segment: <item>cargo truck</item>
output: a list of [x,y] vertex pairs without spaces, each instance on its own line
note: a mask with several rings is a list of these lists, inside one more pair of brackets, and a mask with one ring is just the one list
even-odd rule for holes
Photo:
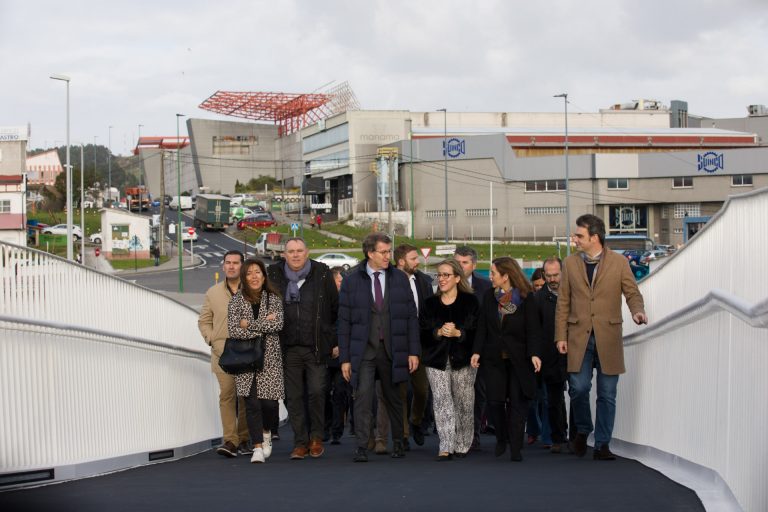
[[206,230],[223,230],[230,226],[230,219],[229,215],[230,209],[230,198],[221,195],[213,194],[198,194],[197,196],[194,223],[195,228]]
[[140,186],[135,187],[126,187],[125,191],[127,202],[127,207],[129,211],[140,211],[149,209],[150,201],[150,197],[149,193],[146,189],[146,187]]
[[275,232],[271,232],[269,233],[262,233],[257,240],[255,244],[256,252],[262,256],[268,256],[274,259],[278,257],[281,257],[285,250],[286,241],[291,237],[288,235]]

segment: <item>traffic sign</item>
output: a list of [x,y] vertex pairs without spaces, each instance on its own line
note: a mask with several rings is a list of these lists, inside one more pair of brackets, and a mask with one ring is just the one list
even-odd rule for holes
[[456,244],[447,244],[445,245],[440,245],[436,246],[435,255],[451,255],[455,253],[456,248]]
[[295,222],[291,224],[291,229],[292,231],[296,231],[300,228],[299,227],[298,223]]
[[422,254],[425,259],[426,260],[429,256],[431,250],[432,249],[428,247],[424,247],[420,249],[420,250]]
[[195,228],[193,227],[189,227],[188,229],[188,233],[190,236],[194,235],[195,231]]

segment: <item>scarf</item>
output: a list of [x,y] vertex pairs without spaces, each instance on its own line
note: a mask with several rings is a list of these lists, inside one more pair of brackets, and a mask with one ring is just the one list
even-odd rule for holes
[[300,290],[298,284],[299,281],[306,279],[311,269],[311,260],[307,259],[305,265],[299,271],[294,271],[288,266],[287,261],[284,265],[284,272],[288,282],[285,298],[285,303],[294,303],[300,301]]
[[602,256],[602,251],[595,256],[596,257],[592,257],[588,256],[584,251],[580,253],[582,257],[586,264],[595,264],[599,263]]
[[517,309],[522,303],[522,301],[519,290],[515,288],[511,288],[507,293],[501,288],[497,288],[494,293],[494,295],[498,303],[498,311],[499,317],[502,321],[505,315],[510,314],[514,314]]

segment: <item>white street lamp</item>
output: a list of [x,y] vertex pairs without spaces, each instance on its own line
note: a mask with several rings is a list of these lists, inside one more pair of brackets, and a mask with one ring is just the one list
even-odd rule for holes
[[568,145],[569,141],[568,136],[568,111],[567,107],[568,103],[568,93],[561,93],[552,97],[562,97],[564,100],[565,124],[564,154],[565,164],[566,211],[566,236],[567,238],[566,255],[570,256],[571,238],[570,209],[570,204],[569,169],[569,160]]
[[66,196],[67,224],[67,260],[73,260],[73,234],[72,225],[73,221],[72,210],[72,175],[70,157],[70,95],[69,91],[70,81],[70,77],[59,74],[53,74],[49,78],[66,82],[66,175]]
[[444,159],[444,177],[445,197],[444,206],[445,228],[445,233],[444,242],[448,244],[448,231],[449,227],[448,216],[448,169],[447,160],[448,156],[447,133],[447,108],[437,109],[444,113],[444,141],[443,145]]

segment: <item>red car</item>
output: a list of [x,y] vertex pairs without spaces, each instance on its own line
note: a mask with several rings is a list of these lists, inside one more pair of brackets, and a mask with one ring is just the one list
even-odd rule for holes
[[237,224],[238,230],[243,230],[247,228],[259,228],[270,227],[278,224],[270,212],[264,212],[262,213],[257,213],[253,215],[247,216],[240,220]]

